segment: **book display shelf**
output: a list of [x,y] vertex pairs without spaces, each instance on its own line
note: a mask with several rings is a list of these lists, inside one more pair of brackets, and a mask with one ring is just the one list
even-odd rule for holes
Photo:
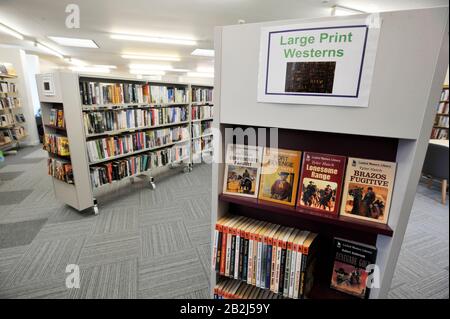
[[105,77],[58,72],[59,73],[37,75],[38,87],[41,104],[45,135],[45,148],[49,153],[48,168],[53,180],[56,198],[80,211],[92,208],[95,214],[99,213],[95,196],[98,189],[107,187],[111,184],[143,177],[148,178],[150,188],[156,188],[154,176],[163,169],[179,167],[187,172],[192,170],[191,133],[191,89],[189,84],[154,82],[133,79]]
[[[387,298],[411,210],[435,115],[437,102],[441,97],[442,84],[448,64],[448,13],[438,8],[384,13],[379,14],[381,25],[368,107],[360,107],[266,103],[257,102],[260,37],[261,28],[269,26],[284,26],[322,22],[326,24],[340,18],[325,18],[302,20],[292,20],[219,27],[215,29],[215,66],[214,103],[220,111],[214,113],[213,126],[222,136],[214,139],[215,159],[213,166],[212,215],[212,242],[214,242],[216,222],[223,217],[231,214],[318,233],[323,241],[314,270],[314,284],[306,298],[317,299],[346,299],[355,297],[330,288],[334,257],[332,249],[332,240],[337,237],[377,247],[376,265],[379,271],[378,284],[370,290],[370,299]],[[280,204],[223,193],[226,148],[228,144],[244,144],[253,145],[252,139],[246,137],[243,141],[225,132],[235,128],[257,131],[257,146],[272,146],[270,142],[274,140],[278,142],[277,148],[307,152],[313,152],[393,162],[397,164],[389,216],[387,224],[371,222],[343,216],[330,217],[314,214],[306,208],[301,209]],[[216,283],[224,281],[225,276],[219,274],[213,266],[211,270],[211,295],[217,294]],[[258,297],[274,298],[270,293],[256,292]],[[362,15],[345,18],[358,20]]]
[[4,74],[0,74],[0,151],[6,151],[16,149],[20,147],[20,142],[26,138],[27,134],[25,129],[22,124],[25,123],[25,119],[22,113],[20,112],[22,108],[20,97],[16,82],[18,78],[16,75]]
[[197,85],[191,85],[191,110],[192,132],[192,154],[194,163],[199,163],[210,160],[213,154],[213,145],[212,143],[213,135],[211,131],[212,123],[214,116],[213,93],[213,86]]
[[436,139],[449,140],[449,86],[444,84],[442,91],[439,103],[438,103],[436,116],[431,134],[431,139]]

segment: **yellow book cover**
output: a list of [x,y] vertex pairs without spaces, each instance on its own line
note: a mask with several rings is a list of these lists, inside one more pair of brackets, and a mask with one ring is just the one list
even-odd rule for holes
[[301,151],[298,151],[282,149],[268,148],[264,148],[261,175],[261,182],[259,194],[259,199],[283,204],[291,206],[295,206],[299,175],[301,155]]

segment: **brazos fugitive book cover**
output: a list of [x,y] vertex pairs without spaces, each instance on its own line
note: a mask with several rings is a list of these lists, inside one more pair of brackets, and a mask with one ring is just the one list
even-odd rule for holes
[[348,160],[340,213],[341,215],[364,220],[387,224],[394,183],[396,168],[396,163],[392,162],[355,158],[349,158]]

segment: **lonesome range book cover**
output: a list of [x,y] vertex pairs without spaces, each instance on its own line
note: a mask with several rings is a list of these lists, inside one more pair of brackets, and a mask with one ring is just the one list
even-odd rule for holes
[[257,198],[259,188],[262,151],[263,147],[253,146],[228,144],[227,149],[226,156],[224,180],[223,193],[226,194],[242,196],[246,197]]
[[376,260],[377,250],[375,246],[367,245],[339,238],[335,238],[334,242],[335,256],[332,273],[331,282],[331,288],[361,298],[368,298],[371,289],[367,286],[368,277],[370,269],[366,266],[374,264]]
[[291,206],[295,206],[299,174],[299,169],[301,156],[301,152],[299,151],[271,148],[265,147],[262,160],[261,181],[258,199],[284,204]]
[[387,224],[396,170],[396,163],[391,162],[354,158],[348,158],[345,182],[342,199],[341,208],[341,215],[364,220]]
[[335,60],[327,62],[288,62],[286,66],[286,71],[285,92],[323,93],[327,93],[331,94],[333,92],[333,88],[336,64]]
[[314,212],[328,215],[337,216],[339,211],[339,205],[342,188],[346,157],[340,156],[308,152],[304,152],[302,168],[301,180],[299,188],[298,200],[297,207],[304,207],[310,209]]

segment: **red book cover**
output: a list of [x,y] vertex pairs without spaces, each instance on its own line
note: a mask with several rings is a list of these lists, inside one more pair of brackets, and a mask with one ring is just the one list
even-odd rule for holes
[[316,213],[332,216],[338,216],[339,212],[340,202],[346,159],[346,157],[327,154],[305,152],[304,154],[299,188],[297,208],[306,208]]

